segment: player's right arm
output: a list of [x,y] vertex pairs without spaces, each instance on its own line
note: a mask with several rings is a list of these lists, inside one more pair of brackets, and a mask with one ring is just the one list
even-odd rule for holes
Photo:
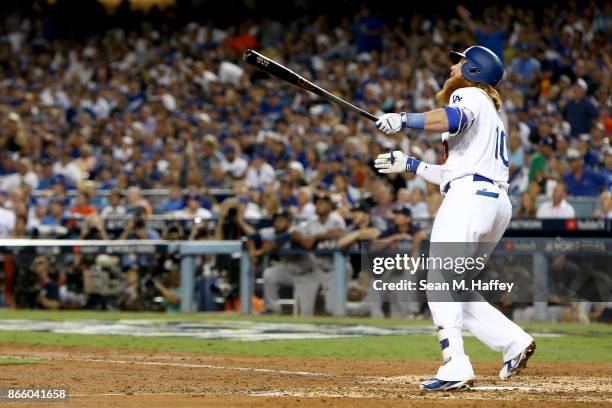
[[382,115],[374,125],[387,135],[394,134],[405,128],[410,128],[435,133],[443,133],[448,132],[451,137],[463,132],[469,128],[474,121],[475,117],[474,113],[466,107],[460,106],[449,106],[422,113],[389,113]]
[[392,151],[394,152],[381,154],[375,159],[375,168],[377,168],[380,173],[389,173],[412,172],[420,176],[429,182],[437,185],[441,184],[441,174],[442,166],[424,163],[413,157],[407,155],[400,151]]
[[450,97],[448,106],[421,113],[408,113],[404,112],[396,113],[387,113],[381,116],[374,125],[387,135],[393,135],[403,129],[409,128],[419,130],[423,130],[430,133],[444,133],[448,132],[451,137],[459,135],[468,130],[481,112],[482,108],[486,102],[487,97],[485,93],[470,87],[471,88],[461,88],[454,91]]

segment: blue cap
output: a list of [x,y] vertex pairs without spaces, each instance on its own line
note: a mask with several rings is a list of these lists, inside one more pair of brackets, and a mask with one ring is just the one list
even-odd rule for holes
[[553,138],[549,137],[545,138],[540,139],[539,144],[549,146],[554,146],[554,142]]
[[229,145],[227,146],[225,146],[222,150],[223,154],[235,153],[236,151],[236,150],[235,146]]
[[199,202],[201,201],[201,197],[199,195],[195,194],[190,194],[186,196],[186,201],[193,200],[195,200]]
[[498,56],[489,49],[482,46],[471,46],[462,53],[453,51],[451,53],[451,59],[454,63],[458,63],[463,57],[467,60],[461,67],[462,75],[467,79],[474,82],[484,83],[494,87],[498,86],[502,79],[504,74],[504,67]]

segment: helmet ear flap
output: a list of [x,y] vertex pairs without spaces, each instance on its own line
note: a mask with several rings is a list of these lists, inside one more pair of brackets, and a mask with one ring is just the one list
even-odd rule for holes
[[481,72],[481,70],[479,66],[468,60],[466,63],[464,63],[461,69],[462,74],[464,78],[470,81],[477,81],[477,78]]

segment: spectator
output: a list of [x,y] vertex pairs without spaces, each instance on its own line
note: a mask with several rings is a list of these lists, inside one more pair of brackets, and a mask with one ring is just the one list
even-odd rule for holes
[[550,172],[549,163],[553,156],[553,148],[554,142],[552,138],[548,137],[539,140],[539,151],[533,156],[529,170],[529,182],[537,182],[541,189],[545,190],[547,180],[550,178]]
[[55,181],[53,171],[53,162],[49,159],[42,159],[40,167],[40,176],[38,180],[38,184],[36,188],[43,190],[49,189],[53,185]]
[[608,191],[612,189],[612,146],[607,146],[604,150],[604,166],[603,175],[606,179]]
[[192,219],[197,218],[204,219],[208,219],[212,218],[212,213],[208,209],[201,207],[201,198],[194,194],[192,194],[186,197],[186,206],[182,209],[173,213],[175,216],[181,218],[188,218]]
[[419,188],[415,188],[410,191],[409,196],[409,203],[408,207],[411,211],[415,219],[425,219],[430,217],[427,204],[425,200],[423,191]]
[[121,190],[117,189],[113,189],[110,195],[110,199],[108,205],[104,206],[100,214],[102,218],[117,217],[123,216],[127,214],[127,210],[123,204],[123,198],[124,196]]
[[[599,167],[601,160],[601,151],[602,145],[599,149],[595,149],[590,146],[592,146],[591,135],[587,134],[580,134],[576,142],[576,147],[578,151],[583,158],[583,163],[585,168],[591,170],[596,169]],[[597,134],[599,132],[594,129],[593,134]]]
[[47,226],[63,226],[63,218],[65,213],[63,200],[55,198],[50,201],[49,210],[48,214],[41,220],[40,224]]
[[316,209],[314,204],[312,201],[312,190],[308,187],[302,187],[298,189],[296,198],[297,202],[297,206],[294,212],[295,218],[302,220],[308,220],[312,218],[316,217]]
[[224,158],[222,154],[218,149],[219,145],[217,138],[213,134],[209,134],[204,137],[201,154],[198,155],[197,163],[197,167],[203,177],[206,184],[208,184],[211,179],[212,171],[213,166],[223,166]]
[[372,221],[375,226],[381,230],[384,231],[388,229],[388,219],[392,217],[393,194],[390,186],[380,178],[372,184],[372,200],[374,204],[371,210]]
[[599,218],[610,219],[612,218],[612,193],[609,191],[603,191],[600,195],[598,208],[593,212],[593,217]]
[[13,229],[9,235],[10,237],[15,238],[28,238],[27,217],[23,216],[17,216],[15,219],[15,224]]
[[357,53],[376,51],[382,51],[383,46],[382,37],[384,30],[384,23],[378,18],[372,15],[370,11],[367,7],[363,6],[360,11],[359,18],[356,24]]
[[568,152],[568,158],[571,170],[563,179],[564,183],[568,186],[568,191],[571,196],[598,196],[606,186],[606,181],[604,177],[589,170],[584,168],[584,158],[576,149],[570,149]]
[[208,182],[208,188],[225,189],[230,189],[232,186],[229,179],[226,174],[222,165],[213,165],[211,169],[210,179]]
[[530,45],[526,43],[523,43],[518,45],[519,56],[514,59],[511,65],[510,70],[513,82],[515,82],[519,91],[526,97],[530,98],[535,97],[537,89],[533,89],[540,76],[541,65],[539,61],[532,56],[532,51]]
[[6,209],[0,206],[0,238],[4,238],[9,236],[10,232],[15,229],[16,221],[16,217],[14,212]]
[[306,181],[304,179],[304,167],[301,162],[297,161],[291,161],[288,166],[288,180],[296,187],[303,187],[307,185]]
[[263,156],[259,153],[257,153],[253,156],[251,164],[247,170],[245,183],[248,188],[264,188],[266,184],[272,183],[275,181],[276,175],[274,169],[270,164],[265,162]]
[[140,188],[133,186],[128,188],[127,193],[127,205],[128,213],[132,213],[137,212],[139,208],[143,210],[145,215],[148,216],[152,215],[152,208],[148,201],[142,196]]
[[37,188],[39,183],[39,179],[36,173],[32,171],[30,160],[24,158],[17,161],[17,172],[7,176],[2,179],[1,188],[3,190],[9,191],[15,188],[20,187],[24,183],[28,184],[32,189]]
[[536,217],[540,219],[550,219],[554,218],[563,219],[570,219],[575,217],[575,209],[565,200],[567,187],[564,184],[560,183],[555,186],[553,193],[552,200],[542,203],[538,209]]
[[525,155],[524,148],[521,141],[520,136],[515,130],[510,133],[508,161],[509,165],[509,172],[511,176],[521,168],[525,165]]
[[77,194],[75,201],[74,206],[69,209],[68,213],[85,217],[93,214],[97,213],[97,209],[92,205],[90,203],[90,196],[88,192],[84,190],[80,190]]
[[507,25],[506,20],[502,21],[497,21],[488,16],[482,28],[475,24],[471,17],[469,10],[462,5],[457,5],[457,12],[463,21],[474,34],[479,44],[490,49],[499,57],[502,62],[504,61],[504,44],[506,36]]
[[238,149],[232,144],[230,144],[223,149],[223,153],[225,156],[225,160],[223,163],[222,167],[226,174],[235,180],[241,179],[245,176],[247,169],[249,165],[247,160],[239,154]]
[[177,185],[174,185],[169,188],[168,197],[162,202],[161,209],[164,213],[174,212],[182,210],[185,206],[185,202],[181,188]]
[[590,134],[593,127],[593,121],[599,118],[599,114],[593,102],[586,96],[587,88],[586,82],[580,77],[576,82],[572,89],[573,93],[571,100],[566,104],[563,110],[563,116],[569,123],[571,127],[571,136],[575,138],[584,133]]
[[67,181],[73,185],[79,185],[83,178],[80,167],[73,161],[68,149],[64,148],[60,153],[59,157],[59,161],[55,162],[53,166],[53,173],[56,175],[60,175],[64,177]]
[[527,192],[522,194],[519,207],[514,213],[514,217],[519,218],[535,218],[537,210],[536,201],[530,193]]
[[279,192],[279,201],[280,207],[292,213],[296,213],[298,206],[298,200],[297,196],[293,194],[293,184],[288,180],[284,180],[280,183]]
[[28,144],[28,138],[24,128],[24,124],[19,114],[15,112],[10,112],[6,117],[4,122],[5,134],[1,139],[3,151],[18,152],[25,148]]
[[102,191],[111,190],[116,187],[116,183],[114,177],[112,168],[104,166],[100,170],[100,177],[99,175],[100,183],[98,189]]

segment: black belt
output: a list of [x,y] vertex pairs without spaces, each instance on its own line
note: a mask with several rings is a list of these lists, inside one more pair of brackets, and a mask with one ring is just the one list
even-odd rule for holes
[[[474,174],[473,176],[473,180],[474,182],[481,181],[487,182],[493,184],[494,184],[494,181],[484,176],[478,174]],[[451,182],[449,181],[445,186],[443,190],[444,193],[447,193],[451,186]]]

